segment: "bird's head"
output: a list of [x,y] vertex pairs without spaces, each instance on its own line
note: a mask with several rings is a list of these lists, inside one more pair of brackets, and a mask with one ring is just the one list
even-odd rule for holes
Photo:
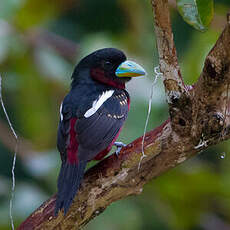
[[[114,87],[121,88],[125,88],[125,83],[129,81],[132,77],[143,76],[146,74],[145,70],[141,66],[136,63],[132,61],[127,60],[125,54],[121,51],[117,49],[113,48],[105,48],[96,51],[83,58],[76,67],[74,72],[72,76],[73,80],[73,83],[79,80],[87,81],[87,76],[98,82]],[[84,71],[89,71],[89,77],[85,73],[83,75]]]

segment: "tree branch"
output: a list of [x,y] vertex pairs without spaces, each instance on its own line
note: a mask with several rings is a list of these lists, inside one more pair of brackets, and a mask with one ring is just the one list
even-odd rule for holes
[[[169,106],[169,110],[170,118],[172,122],[172,127],[174,131],[181,130],[181,126],[177,127],[173,124],[178,124],[180,118],[183,117],[189,116],[191,121],[191,99],[190,94],[188,90],[183,81],[178,63],[176,48],[174,42],[172,30],[171,26],[169,8],[168,4],[168,0],[151,0],[154,15],[155,27],[155,33],[156,37],[159,56],[159,61],[160,69],[163,77],[164,87],[165,85],[166,98]],[[184,106],[188,106],[185,110]]]
[[174,92],[180,96],[181,93],[185,93],[186,91],[181,75],[180,70],[178,63],[175,45],[174,43],[173,36],[170,19],[168,0],[152,0],[152,4],[154,16],[155,26],[155,33],[157,42],[157,46],[159,55],[159,61],[161,72],[163,73],[163,77],[166,93],[171,94]]
[[158,47],[160,55],[160,60],[161,70],[164,75],[164,82],[167,95],[174,91],[178,97],[170,97],[169,103],[170,119],[166,121],[160,126],[146,134],[144,145],[144,150],[147,157],[142,160],[140,169],[138,171],[138,167],[142,154],[142,137],[137,139],[122,150],[119,156],[113,155],[105,159],[92,168],[88,170],[85,176],[81,187],[69,211],[64,217],[60,212],[58,217],[54,217],[55,196],[52,197],[43,204],[29,217],[19,226],[18,230],[45,229],[79,229],[105,210],[108,205],[117,200],[125,198],[129,195],[140,194],[142,190],[143,185],[171,168],[173,168],[187,159],[208,147],[230,137],[230,127],[228,94],[230,77],[230,24],[228,23],[225,28],[220,37],[208,55],[206,59],[203,71],[198,81],[192,89],[188,92],[182,81],[177,62],[176,51],[173,42],[169,18],[168,5],[166,0],[156,0],[152,2],[155,14],[156,32],[158,39]]
[[57,53],[68,61],[72,63],[75,63],[79,48],[78,44],[77,44],[70,40],[60,36],[54,33],[39,29],[32,29],[34,30],[30,30],[26,37],[25,37],[30,44],[35,48],[40,49],[40,47],[44,47],[44,44],[49,46],[53,48]]

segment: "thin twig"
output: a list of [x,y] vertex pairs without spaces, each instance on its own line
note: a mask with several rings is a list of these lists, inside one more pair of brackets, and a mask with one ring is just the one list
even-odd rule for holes
[[4,105],[4,103],[2,97],[2,78],[0,74],[0,97],[1,105],[3,109],[4,113],[10,128],[15,138],[16,142],[14,155],[13,159],[12,170],[11,169],[12,177],[12,184],[11,193],[10,206],[9,213],[11,224],[12,229],[14,230],[14,224],[12,210],[13,202],[15,187],[15,173],[14,173],[16,161],[18,146],[18,137],[9,118],[8,114]]
[[146,120],[144,130],[142,141],[142,154],[138,167],[138,171],[140,170],[141,162],[146,156],[144,152],[144,143],[146,135],[148,123],[149,121],[151,110],[152,101],[153,97],[154,87],[156,85],[158,78],[162,76],[162,73],[159,72],[159,66],[155,67],[154,66],[154,70],[155,78],[152,84],[150,96],[148,106],[148,111]]

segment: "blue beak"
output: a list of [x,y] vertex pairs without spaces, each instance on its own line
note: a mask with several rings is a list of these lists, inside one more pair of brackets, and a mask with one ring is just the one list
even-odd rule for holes
[[142,76],[146,75],[146,72],[143,67],[142,67],[138,64],[132,61],[127,60],[119,65],[115,73],[117,77],[135,77]]

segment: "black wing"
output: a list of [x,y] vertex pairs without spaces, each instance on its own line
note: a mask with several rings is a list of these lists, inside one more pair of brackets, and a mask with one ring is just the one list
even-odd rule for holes
[[62,161],[66,161],[67,156],[67,152],[66,152],[68,144],[67,142],[69,141],[70,125],[70,121],[73,115],[72,110],[70,106],[64,104],[64,101],[63,103],[63,107],[61,104],[60,113],[60,119],[58,128],[57,141],[57,147],[60,153]]
[[100,108],[91,116],[87,118],[83,117],[77,120],[76,129],[77,136],[79,147],[78,156],[79,160],[90,160],[94,158],[98,153],[105,149],[115,140],[127,117],[128,112],[129,108],[129,97],[127,92],[123,90],[115,90],[112,96],[104,102]]

